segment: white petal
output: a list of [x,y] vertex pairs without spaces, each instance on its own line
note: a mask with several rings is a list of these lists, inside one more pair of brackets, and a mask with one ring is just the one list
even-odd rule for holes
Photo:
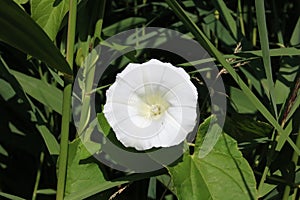
[[162,78],[164,77],[167,69],[165,66],[165,63],[160,62],[160,61],[155,59],[151,59],[151,60],[147,62],[142,64],[141,67],[143,71],[143,74],[144,84],[151,83],[161,83]]
[[119,77],[124,80],[130,85],[134,88],[138,86],[140,86],[144,84],[143,73],[143,69],[139,66],[142,66],[139,64],[131,63],[127,65],[127,66],[122,72],[118,74]]
[[[145,150],[154,147],[168,147],[181,143],[194,128],[197,116],[196,110],[197,102],[197,90],[191,82],[188,74],[181,68],[177,68],[168,63],[163,63],[157,60],[153,59],[143,64],[130,64],[118,75],[115,83],[111,86],[107,92],[107,100],[103,112],[109,123],[113,129],[118,139],[127,147],[133,147],[139,150]],[[163,108],[163,113],[158,117],[149,111],[149,107],[157,104]],[[156,117],[151,119],[151,115]]]
[[[194,86],[188,82],[182,82],[182,83],[175,86],[168,91],[164,96],[167,100],[172,106],[187,106],[191,107],[195,109],[197,104],[197,99],[198,95],[196,90]],[[174,94],[176,95],[177,99],[173,98]],[[177,100],[178,98],[179,100],[179,101]]]

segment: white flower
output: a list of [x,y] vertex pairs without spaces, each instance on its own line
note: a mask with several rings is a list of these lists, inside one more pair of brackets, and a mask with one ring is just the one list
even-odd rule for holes
[[188,74],[181,68],[175,67],[169,63],[163,63],[155,59],[142,64],[135,64],[131,63],[117,76],[116,80],[107,91],[106,95],[107,99],[103,112],[108,122],[114,131],[118,140],[126,147],[133,147],[138,150],[146,150],[155,147],[168,147],[180,144],[194,128],[196,124],[197,114],[197,99],[198,95],[195,87],[192,83]]

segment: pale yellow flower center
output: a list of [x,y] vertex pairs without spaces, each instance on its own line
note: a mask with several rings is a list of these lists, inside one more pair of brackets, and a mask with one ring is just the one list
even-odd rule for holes
[[169,106],[168,102],[162,98],[159,94],[155,94],[157,95],[149,95],[145,98],[145,102],[140,106],[141,115],[148,119],[153,120],[159,119],[168,108]]
[[160,115],[162,110],[160,105],[156,104],[155,105],[151,105],[150,108],[151,115],[154,116]]

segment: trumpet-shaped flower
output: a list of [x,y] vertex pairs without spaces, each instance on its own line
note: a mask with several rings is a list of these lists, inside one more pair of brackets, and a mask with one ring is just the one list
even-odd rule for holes
[[153,59],[145,63],[141,64],[130,63],[122,72],[118,74],[116,80],[107,91],[106,95],[107,99],[103,112],[108,122],[114,131],[118,140],[126,147],[133,147],[138,150],[146,150],[155,147],[168,147],[180,144],[195,127],[197,118],[197,99],[198,95],[195,87],[190,80],[189,76],[182,68],[178,68],[168,63],[164,63]]

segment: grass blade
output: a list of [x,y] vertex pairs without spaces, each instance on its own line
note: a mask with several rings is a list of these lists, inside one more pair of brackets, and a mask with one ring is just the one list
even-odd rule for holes
[[230,11],[226,5],[223,0],[216,0],[217,7],[220,9],[221,14],[224,18],[224,20],[231,33],[234,37],[235,40],[237,40],[238,36],[236,24],[236,22],[232,16],[230,12]]
[[264,1],[260,0],[255,0],[255,4],[256,10],[258,29],[259,35],[262,51],[262,57],[266,76],[267,80],[267,88],[265,88],[266,92],[266,94],[268,94],[271,101],[276,119],[278,118],[278,114],[276,104],[274,87],[274,83],[272,73],[271,59],[270,58],[269,48],[268,33],[266,23],[265,12]]

